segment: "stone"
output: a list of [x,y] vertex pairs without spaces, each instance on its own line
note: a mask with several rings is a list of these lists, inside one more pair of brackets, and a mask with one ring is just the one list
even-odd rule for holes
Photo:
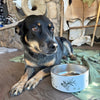
[[22,45],[20,39],[20,37],[16,34],[15,33],[15,29],[13,28],[9,28],[11,29],[6,29],[2,31],[0,31],[0,46],[2,47],[6,47],[13,48],[22,49]]
[[0,42],[2,39],[2,33],[4,32],[0,31]]
[[24,48],[23,47],[21,44],[16,41],[14,41],[15,48],[20,49]]
[[7,41],[9,37],[9,35],[7,31],[8,30],[3,30],[5,31],[3,35],[3,40]]
[[56,3],[60,2],[60,0],[49,0],[55,2]]
[[51,0],[45,0],[45,2],[49,2]]
[[33,15],[44,15],[46,11],[46,5],[45,0],[40,0],[42,1],[38,0],[33,0],[31,1],[32,9],[34,10],[29,9],[28,6],[28,0],[22,0],[22,9],[26,16]]
[[57,6],[55,2],[51,1],[47,3],[47,17],[52,18],[56,18],[57,16]]
[[59,3],[61,1],[59,0],[45,0],[45,2],[49,2],[52,1],[56,3]]
[[15,28],[10,28],[9,31],[10,36],[13,36],[11,37],[15,36]]
[[60,21],[61,14],[60,9],[60,3],[58,3],[57,6],[57,17],[59,23]]
[[52,23],[53,22],[55,24],[59,23],[58,22],[58,20],[56,19],[50,19]]

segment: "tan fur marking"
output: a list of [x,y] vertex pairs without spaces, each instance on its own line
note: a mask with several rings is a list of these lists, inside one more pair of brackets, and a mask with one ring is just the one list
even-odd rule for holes
[[27,82],[25,86],[29,91],[31,88],[34,88],[39,84],[40,80],[44,79],[42,78],[44,77],[50,74],[51,73],[46,73],[42,70],[41,69],[38,73],[29,80]]
[[28,65],[32,67],[36,66],[34,67],[38,66],[37,65],[33,63],[26,59],[25,58],[26,65]]
[[[30,41],[29,43],[32,48],[33,51],[37,53],[39,53],[39,52],[40,50],[41,51],[39,47],[39,43],[36,41]],[[39,50],[39,51],[36,50],[35,47]]]
[[[30,48],[33,52],[38,53],[39,53],[40,50],[41,51],[39,47],[39,43],[36,41],[29,41],[27,40],[27,36],[25,36],[25,40],[30,46]],[[35,46],[38,50],[38,52],[35,48]]]
[[49,24],[49,27],[51,27],[51,24]]
[[40,70],[33,78],[35,78],[37,81],[37,79],[40,80],[44,77],[50,74],[51,73],[46,73],[42,71],[44,70]]
[[30,47],[31,51],[36,52],[34,53],[39,53],[37,50],[32,47]]
[[39,26],[42,24],[38,23],[36,24]]
[[28,44],[27,36],[25,36],[25,40]]
[[24,86],[28,79],[28,76],[26,72],[17,83],[12,86],[11,90],[11,94],[18,95],[18,93],[22,93]]
[[53,65],[55,62],[55,58],[50,61],[45,63],[44,65],[48,67]]
[[21,78],[19,81],[20,82],[24,84],[28,79],[28,76],[26,72]]

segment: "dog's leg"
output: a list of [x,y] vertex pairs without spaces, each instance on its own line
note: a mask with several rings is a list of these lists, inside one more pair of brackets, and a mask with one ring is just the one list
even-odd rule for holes
[[[70,42],[64,38],[62,37],[60,38],[63,44],[67,50],[68,53],[71,60],[76,60],[76,56],[73,55],[73,49]],[[66,51],[65,50],[65,52],[66,52]]]
[[76,56],[73,55],[73,52],[72,47],[70,47],[69,43],[66,41],[63,42],[63,43],[65,47],[66,47],[69,54],[70,59],[72,60],[76,60]]
[[27,82],[25,86],[26,89],[29,90],[35,88],[38,84],[44,77],[49,75],[50,73],[50,67],[46,68],[41,70],[34,76],[28,81]]
[[27,67],[25,72],[23,76],[22,74],[22,76],[18,82],[14,85],[12,87],[10,91],[10,95],[12,96],[16,96],[21,94],[23,90],[25,84],[28,80],[30,76],[31,76],[33,72],[33,68],[29,67]]
[[26,67],[25,65],[25,72],[23,76],[22,74],[22,76],[18,82],[14,85],[12,87],[10,93],[11,96],[16,96],[21,94],[24,88],[24,86],[28,80],[31,76],[36,74],[36,71],[37,73],[40,69],[37,67],[35,67],[36,65],[30,61],[26,59],[25,60]]

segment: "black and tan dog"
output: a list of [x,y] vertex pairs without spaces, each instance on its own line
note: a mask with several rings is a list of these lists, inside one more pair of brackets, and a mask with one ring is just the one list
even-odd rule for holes
[[60,64],[61,60],[63,56],[68,56],[72,59],[76,58],[75,57],[72,52],[73,52],[72,46],[71,45],[69,41],[64,38],[56,37],[54,35],[54,27],[52,23],[47,17],[40,15],[41,16],[32,15],[30,16],[28,16],[24,21],[19,23],[17,27],[18,27],[17,30],[18,34],[21,36],[21,40],[23,44],[25,51],[24,55],[25,65],[25,72],[23,76],[21,78],[11,89],[10,93],[13,97],[14,96],[21,94],[24,89],[30,90],[31,89],[35,88],[40,81],[41,80],[46,76],[50,74],[50,70],[52,66],[59,64]]

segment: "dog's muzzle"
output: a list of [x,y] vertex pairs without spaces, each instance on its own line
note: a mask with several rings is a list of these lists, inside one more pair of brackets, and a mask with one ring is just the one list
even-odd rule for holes
[[48,45],[49,51],[49,53],[53,53],[56,52],[58,45],[57,43],[51,43]]

